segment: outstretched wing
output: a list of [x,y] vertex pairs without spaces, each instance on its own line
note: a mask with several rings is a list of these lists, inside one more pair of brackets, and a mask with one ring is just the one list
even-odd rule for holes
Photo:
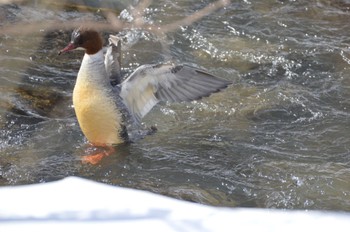
[[189,66],[168,64],[162,64],[158,65],[144,65],[137,68],[121,85],[121,90],[120,94],[129,110],[138,122],[160,101],[168,101],[173,102],[190,101],[199,99],[208,96],[212,93],[217,92],[231,84],[229,81],[219,78],[201,70]]
[[120,39],[116,36],[112,35],[110,35],[108,40],[109,42],[105,55],[105,65],[108,77],[110,78],[111,82],[113,85],[120,84],[121,82],[121,66],[120,68],[121,60],[121,43]]

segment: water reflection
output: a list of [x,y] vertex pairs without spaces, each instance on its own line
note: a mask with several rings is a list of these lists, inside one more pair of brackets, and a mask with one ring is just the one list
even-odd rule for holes
[[[1,84],[0,109],[1,136],[0,155],[0,185],[11,185],[51,181],[72,175],[80,176],[110,184],[148,190],[178,198],[212,205],[285,208],[350,210],[350,189],[348,182],[350,171],[350,130],[349,25],[348,4],[344,1],[324,1],[261,1],[257,2],[237,1],[194,24],[160,38],[141,32],[129,31],[123,32],[127,40],[123,56],[123,73],[129,73],[140,64],[159,62],[170,58],[205,68],[217,75],[233,81],[235,86],[202,101],[185,104],[161,104],[145,118],[146,125],[157,125],[158,132],[136,143],[120,146],[115,153],[96,166],[84,165],[80,159],[89,148],[77,124],[72,107],[71,94],[82,53],[71,54],[63,59],[56,56],[57,52],[69,39],[69,32],[36,32],[29,36],[0,35]],[[0,9],[10,23],[30,17],[43,19],[54,16],[61,20],[73,20],[86,17],[102,20],[101,16],[86,12],[45,10],[28,6]],[[168,22],[172,19],[184,16],[203,6],[202,2],[177,1],[177,6],[167,0],[153,3],[145,16],[150,22]]]

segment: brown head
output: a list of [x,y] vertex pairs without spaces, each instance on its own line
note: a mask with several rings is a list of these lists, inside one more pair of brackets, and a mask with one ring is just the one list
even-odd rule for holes
[[78,28],[73,31],[71,36],[71,40],[69,44],[63,49],[59,51],[59,55],[66,52],[73,50],[77,48],[81,48],[85,49],[85,53],[89,54],[93,54],[97,53],[101,48],[102,50],[103,42],[101,35],[96,31],[91,29],[83,28]]

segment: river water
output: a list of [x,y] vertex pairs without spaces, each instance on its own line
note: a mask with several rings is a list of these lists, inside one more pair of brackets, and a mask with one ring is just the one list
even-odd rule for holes
[[[350,0],[312,0],[305,1],[285,0],[271,0],[255,1],[238,0],[192,24],[160,37],[141,30],[124,30],[123,72],[127,74],[142,64],[163,62],[170,59],[205,69],[216,75],[232,81],[233,85],[221,92],[199,101],[174,104],[164,103],[157,106],[143,119],[147,126],[157,125],[158,132],[132,144],[118,146],[115,153],[107,157],[98,165],[83,164],[80,158],[92,150],[80,130],[73,111],[71,98],[76,76],[83,54],[79,51],[61,56],[56,53],[66,45],[70,37],[70,31],[49,31],[45,29],[22,34],[1,33],[1,28],[21,22],[35,22],[56,19],[67,23],[85,18],[100,21],[104,18],[93,11],[80,11],[38,4],[0,6],[0,126],[0,185],[17,185],[53,181],[69,176],[78,176],[113,185],[146,190],[185,200],[219,206],[299,209],[350,210]],[[153,25],[163,25],[190,15],[212,1],[157,0],[146,9],[145,20]],[[121,15],[128,20],[128,11],[124,10]]]

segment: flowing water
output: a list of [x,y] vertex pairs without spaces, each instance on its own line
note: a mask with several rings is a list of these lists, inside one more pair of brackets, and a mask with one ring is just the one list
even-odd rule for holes
[[[80,158],[92,150],[79,129],[72,106],[72,91],[83,54],[78,51],[57,57],[57,52],[69,42],[70,32],[41,30],[21,35],[3,34],[0,27],[0,126],[0,185],[17,185],[51,181],[74,175],[114,185],[146,190],[182,199],[212,205],[268,208],[350,210],[350,0],[311,0],[306,1],[284,0],[271,0],[255,1],[239,0],[205,17],[200,21],[160,37],[138,30],[132,30],[121,32],[126,39],[123,51],[123,73],[129,73],[141,64],[162,62],[170,59],[205,69],[216,75],[232,81],[233,85],[221,92],[199,101],[174,104],[164,103],[157,106],[144,120],[147,126],[157,125],[158,132],[132,144],[118,146],[115,153],[107,157],[98,165],[83,164]],[[10,25],[17,22],[43,21],[53,19],[69,22],[85,18],[103,21],[101,14],[91,11],[61,10],[56,7],[29,4],[18,6],[14,5],[0,6],[0,26]],[[177,1],[163,0],[155,2],[148,7],[144,16],[147,23],[163,25],[190,15],[212,1]],[[128,11],[124,10],[121,17],[128,19]]]

